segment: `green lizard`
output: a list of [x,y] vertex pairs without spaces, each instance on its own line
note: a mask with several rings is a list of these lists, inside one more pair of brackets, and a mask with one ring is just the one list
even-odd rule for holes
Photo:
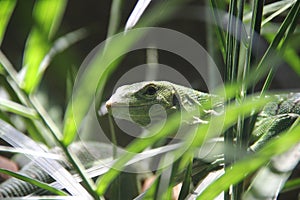
[[[123,86],[118,89],[105,104],[115,117],[132,121],[142,126],[146,126],[151,122],[152,118],[158,118],[165,117],[160,112],[162,107],[167,115],[184,110],[190,112],[200,107],[199,115],[194,117],[195,124],[208,123],[210,115],[217,115],[221,114],[224,106],[223,98],[213,95],[197,91],[189,88],[164,81],[153,81],[149,82],[142,82]],[[296,94],[280,95],[276,96],[276,100],[267,104],[259,114],[253,131],[255,136],[260,138],[250,150],[257,151],[265,141],[286,129],[300,116],[300,93],[294,93]],[[19,181],[15,179],[10,179],[0,185],[0,196],[23,196],[32,192],[38,188],[32,188],[27,183]],[[106,145],[102,144],[92,144],[86,146],[93,151],[93,156],[83,149],[77,147],[74,153],[78,155],[85,165],[92,165],[94,155],[98,159],[102,159],[104,155],[102,151],[97,151],[97,149],[101,149]],[[49,176],[32,165],[25,166],[24,171],[37,171],[32,174],[37,176],[41,181],[51,182],[52,180]],[[160,105],[160,109],[151,110],[154,104]],[[62,164],[67,168],[71,167],[64,162]],[[149,117],[149,110],[152,115]],[[156,110],[159,114],[156,115]]]
[[[205,93],[166,81],[150,81],[148,82],[141,82],[119,87],[107,102],[106,106],[112,113],[114,117],[132,121],[142,126],[146,126],[151,122],[152,118],[157,118],[162,117],[159,112],[156,117],[155,110],[149,115],[153,105],[160,105],[168,115],[183,110],[189,112],[199,108],[199,115],[194,117],[196,123],[207,123],[208,117],[212,115],[219,115],[223,110],[224,102],[223,98],[210,94]],[[257,150],[262,144],[262,142],[276,135],[289,127],[300,116],[300,93],[290,93],[292,94],[276,95],[275,100],[267,104],[259,114],[253,130],[253,136],[257,138],[262,136],[262,140],[255,144],[252,150]]]
[[[112,145],[105,143],[87,141],[89,142],[76,142],[72,143],[69,147],[70,151],[75,154],[83,165],[87,169],[96,165],[99,166],[105,166],[109,164],[113,159]],[[38,187],[29,183],[22,181],[16,178],[11,178],[0,184],[0,199],[5,198],[26,196],[35,193],[41,195],[52,194]],[[53,183],[54,179],[47,173],[43,170],[35,163],[30,161],[29,159],[25,160],[24,155],[22,155],[14,161],[22,167],[22,168],[18,173],[29,177],[44,183]],[[67,160],[65,157],[58,162],[65,168],[73,174],[75,172],[71,164]],[[130,194],[138,194],[138,189],[142,186],[138,185],[138,181],[131,181],[130,184]],[[59,155],[63,155],[62,149],[55,147],[49,152]],[[134,174],[128,174],[124,173],[120,176],[123,178],[132,179],[136,178]],[[123,149],[118,147],[117,150],[118,154],[124,153]],[[126,189],[128,191],[127,187],[129,183],[125,186],[120,185],[120,189]],[[25,162],[26,164],[21,164]]]
[[[206,119],[210,114],[216,115],[222,111],[223,105],[223,99],[217,96],[201,92],[165,81],[154,81],[150,82],[142,82],[129,85],[120,86],[106,103],[107,110],[112,110],[113,117],[129,120],[135,122],[140,125],[145,126],[149,125],[152,120],[160,121],[164,116],[161,112],[161,108],[169,115],[179,111],[184,110],[191,113],[199,107],[199,115],[194,118],[196,123],[207,123]],[[157,108],[153,107],[153,105],[159,105]],[[152,113],[151,118],[149,115],[149,111]]]
[[[152,81],[150,82],[144,82],[136,83],[119,87],[106,104],[107,107],[115,117],[132,121],[142,126],[147,126],[151,121],[155,113],[149,114],[153,105],[158,104],[163,107],[168,115],[183,110],[189,112],[199,108],[200,112],[195,117],[197,123],[206,123],[210,115],[219,115],[224,105],[224,100],[220,97],[214,95],[208,94],[168,82],[164,81]],[[300,119],[300,93],[292,93],[288,94],[276,95],[274,101],[267,103],[264,107],[258,114],[253,130],[252,135],[254,141],[247,151],[257,151],[268,141],[272,138],[291,127],[295,121]],[[295,160],[286,159],[287,162],[282,169],[281,165],[275,162],[278,158],[274,158],[268,165],[260,170],[255,180],[245,196],[245,199],[255,199],[259,200],[268,199],[275,199],[282,187],[282,183],[286,181],[298,161],[297,152],[299,152],[299,146],[294,149],[289,157],[285,155],[287,158],[291,157]],[[268,187],[266,192],[263,190],[264,180],[270,180],[272,187]],[[221,169],[217,172],[225,173]]]

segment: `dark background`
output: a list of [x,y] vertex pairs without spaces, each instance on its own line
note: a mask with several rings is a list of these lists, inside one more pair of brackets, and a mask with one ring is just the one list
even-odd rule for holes
[[[85,2],[72,0],[68,2],[60,27],[55,37],[55,39],[67,33],[83,27],[87,28],[90,32],[88,37],[80,41],[55,57],[46,72],[42,82],[41,88],[46,89],[49,94],[51,101],[64,107],[66,104],[66,77],[67,71],[70,67],[79,68],[84,59],[90,51],[106,38],[111,1],[86,0]],[[31,14],[34,3],[33,0],[18,1],[16,8],[9,23],[8,27],[1,49],[6,55],[17,69],[22,68],[22,56],[27,37],[33,24]],[[187,7],[179,11],[169,20],[157,25],[179,31],[191,37],[197,41],[206,49],[206,24],[197,20],[189,19],[190,11]],[[194,88],[206,91],[206,86],[200,81],[201,77],[197,76],[187,64],[184,60],[165,52],[159,52],[159,62],[173,67],[182,73],[190,82]],[[287,65],[283,64],[278,70],[277,74],[272,84],[272,89],[294,89],[299,88],[300,79]],[[146,55],[145,51],[137,51],[127,55],[119,68],[114,73],[108,86],[113,84],[120,76],[134,66],[145,63]],[[122,13],[120,26],[120,30],[122,30],[136,2],[137,1],[126,1],[122,6]],[[224,64],[218,58],[214,58],[217,65],[222,69]],[[191,2],[188,6],[200,6],[204,3]],[[111,92],[108,92],[104,95],[108,98]],[[154,0],[151,5],[156,4]]]

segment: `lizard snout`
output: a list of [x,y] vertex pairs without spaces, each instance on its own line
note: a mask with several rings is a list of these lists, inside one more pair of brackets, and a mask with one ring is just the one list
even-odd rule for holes
[[110,100],[108,100],[105,105],[106,105],[106,108],[109,109],[110,109],[112,105],[112,101]]

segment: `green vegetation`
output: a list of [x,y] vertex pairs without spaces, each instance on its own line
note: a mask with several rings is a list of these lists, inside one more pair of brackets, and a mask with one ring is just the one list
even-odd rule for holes
[[[210,0],[204,1],[206,13],[203,17],[206,27],[204,31],[207,50],[222,72],[225,87],[218,90],[220,95],[227,97],[226,112],[220,116],[212,117],[210,123],[198,125],[197,133],[187,133],[182,145],[166,154],[159,163],[161,167],[155,173],[155,180],[147,190],[138,192],[147,199],[171,199],[173,187],[179,183],[183,184],[177,198],[185,199],[195,190],[203,190],[202,194],[197,193],[195,198],[206,200],[215,198],[223,192],[224,200],[236,200],[249,197],[243,196],[254,191],[254,177],[269,165],[277,162],[291,163],[289,156],[298,151],[292,148],[300,142],[299,119],[291,127],[277,138],[271,139],[258,151],[251,154],[238,154],[246,151],[251,143],[251,132],[258,111],[270,100],[258,97],[267,94],[272,95],[271,87],[278,68],[284,63],[296,76],[300,77],[300,39],[299,24],[300,0],[285,0],[277,1],[265,5],[264,1],[256,0],[250,3],[240,0],[222,1]],[[77,139],[85,117],[91,108],[97,111],[108,96],[105,92],[107,83],[117,72],[122,71],[121,65],[129,50],[147,31],[134,29],[139,27],[162,26],[169,21],[174,20],[182,10],[191,10],[189,18],[193,19],[199,29],[197,14],[204,9],[190,1],[178,0],[160,1],[149,7],[133,27],[129,34],[116,34],[124,30],[122,10],[125,6],[118,0],[112,0],[106,31],[107,38],[112,37],[112,40],[107,40],[100,50],[95,51],[96,56],[87,63],[86,69],[81,69],[77,66],[67,66],[67,76],[56,75],[51,80],[45,78],[46,71],[54,66],[50,64],[67,49],[72,49],[75,44],[89,38],[94,34],[89,25],[63,34],[59,31],[69,2],[65,0],[46,0],[34,1],[30,17],[33,22],[22,51],[22,66],[15,66],[2,47],[7,37],[6,32],[14,15],[14,11],[20,2],[15,0],[0,0],[0,91],[0,137],[8,142],[15,140],[15,147],[29,148],[21,144],[33,140],[49,147],[60,146],[82,180],[84,187],[70,183],[74,190],[84,191],[95,199],[101,199],[109,195],[111,199],[128,198],[133,194],[122,194],[124,188],[120,189],[120,181],[130,182],[119,175],[129,161],[134,159],[134,155],[156,145],[174,132],[180,125],[178,121],[179,115],[172,116],[163,127],[154,127],[148,132],[154,136],[143,138],[135,138],[125,147],[129,153],[120,156],[109,170],[104,172],[95,180],[90,178],[74,154],[68,150],[68,146]],[[204,187],[200,183],[206,176],[215,172],[216,168],[210,169],[211,165],[197,166],[193,165],[194,151],[199,148],[209,139],[221,134],[211,129],[210,124],[220,127],[226,145],[230,150],[223,152],[225,173],[214,182],[207,182]],[[51,186],[0,168],[1,172],[32,183],[57,195],[69,195]],[[57,90],[66,91],[61,102],[46,102],[41,99],[49,99],[54,94],[50,90],[51,81],[58,81],[66,84]],[[283,192],[294,191],[300,188],[299,178],[287,180],[290,174],[286,173],[282,184]],[[262,190],[260,194],[273,195],[282,195],[270,192],[268,185],[261,183]],[[7,134],[6,126],[13,125],[19,132]],[[110,124],[113,143],[117,143],[112,123]],[[212,70],[210,80],[215,83],[215,74]],[[192,184],[192,176],[202,177]],[[64,59],[73,59],[77,56],[64,55]],[[59,176],[69,178],[68,174],[60,172]],[[287,160],[281,161],[280,154],[284,154]],[[20,137],[21,131],[27,134],[29,137]],[[172,159],[172,164],[165,165],[168,159]],[[151,152],[150,157],[154,157],[159,153]],[[253,101],[253,94],[257,94],[257,100]],[[59,65],[66,62],[55,62]],[[100,6],[97,12],[102,12]],[[197,167],[202,169],[195,172]],[[21,138],[25,141],[17,142]]]

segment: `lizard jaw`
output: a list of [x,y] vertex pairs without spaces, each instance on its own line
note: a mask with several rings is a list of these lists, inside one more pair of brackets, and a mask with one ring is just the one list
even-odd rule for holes
[[105,103],[105,105],[107,109],[107,110],[111,109],[112,105],[112,102],[113,101],[109,100]]

